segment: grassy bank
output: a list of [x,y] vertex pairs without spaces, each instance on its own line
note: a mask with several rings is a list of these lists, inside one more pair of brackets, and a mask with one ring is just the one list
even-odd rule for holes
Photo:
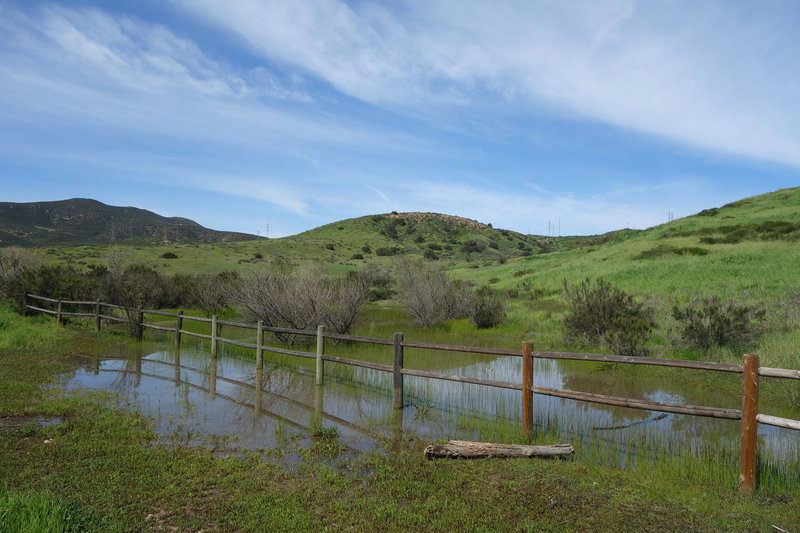
[[691,465],[675,463],[672,474],[658,468],[630,471],[572,461],[504,460],[466,461],[428,461],[421,456],[424,444],[407,435],[401,441],[387,442],[383,451],[336,457],[336,447],[324,444],[337,436],[325,433],[304,452],[300,464],[286,466],[273,451],[231,453],[224,443],[206,447],[181,445],[154,434],[150,421],[134,413],[118,410],[111,395],[85,392],[62,394],[57,386],[61,375],[75,368],[71,353],[97,354],[111,349],[121,338],[109,333],[98,336],[83,329],[59,330],[14,316],[5,319],[3,334],[30,327],[44,339],[36,348],[20,348],[31,333],[20,335],[12,345],[0,348],[0,518],[0,530],[11,530],[35,516],[59,531],[203,530],[210,531],[432,530],[437,531],[617,531],[634,529],[652,531],[766,531],[774,524],[791,531],[800,527],[800,490],[778,492],[761,487],[752,497],[739,496],[728,483],[722,484]]

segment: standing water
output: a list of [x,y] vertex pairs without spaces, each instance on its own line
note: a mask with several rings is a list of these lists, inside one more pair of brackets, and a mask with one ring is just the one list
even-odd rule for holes
[[[327,362],[324,386],[316,386],[313,361],[288,356],[265,354],[263,371],[257,376],[254,354],[222,349],[214,360],[202,344],[127,358],[90,360],[68,381],[67,388],[97,388],[118,391],[121,401],[153,417],[158,432],[169,434],[181,433],[199,438],[210,435],[233,437],[241,446],[251,449],[284,447],[288,439],[307,442],[312,427],[334,427],[344,448],[364,451],[403,434],[413,434],[428,439],[453,439],[516,442],[525,441],[520,424],[521,391],[405,375],[404,410],[393,410],[391,373]],[[737,463],[741,423],[737,421],[668,414],[534,395],[534,442],[571,442],[579,455],[630,467],[638,458],[690,451],[699,456],[711,450]],[[534,385],[666,402],[733,408],[741,408],[741,395],[713,393],[677,381],[655,381],[614,371],[587,370],[586,365],[539,359],[534,360]],[[438,359],[406,351],[406,367],[498,381],[520,382],[521,358],[454,353]],[[798,459],[798,432],[759,424],[759,454],[782,470],[796,470]]]

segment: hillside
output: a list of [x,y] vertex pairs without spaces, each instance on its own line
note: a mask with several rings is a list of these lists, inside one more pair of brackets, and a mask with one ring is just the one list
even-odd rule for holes
[[238,241],[256,238],[247,234],[217,231],[205,228],[192,220],[176,217],[165,217],[140,208],[110,206],[94,200],[77,198],[63,201],[23,203],[0,202],[0,246],[18,245],[25,246],[40,246],[115,243],[155,244],[163,242],[178,242],[209,243]]
[[728,294],[746,298],[757,293],[781,298],[791,291],[800,292],[800,280],[796,277],[800,262],[800,188],[791,188],[744,199],[638,232],[606,235],[582,246],[546,255],[539,254],[510,261],[503,265],[484,265],[477,269],[466,265],[453,268],[452,273],[456,276],[491,285],[496,289],[542,296],[560,294],[563,280],[574,282],[584,278],[601,276],[622,288],[644,295],[685,298],[699,294]]

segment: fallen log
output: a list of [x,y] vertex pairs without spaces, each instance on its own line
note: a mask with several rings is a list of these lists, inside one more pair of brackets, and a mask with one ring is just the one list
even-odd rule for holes
[[446,444],[431,444],[425,448],[424,453],[427,458],[476,458],[499,457],[539,457],[546,458],[571,456],[574,452],[573,447],[569,444],[543,445],[521,445],[451,440]]

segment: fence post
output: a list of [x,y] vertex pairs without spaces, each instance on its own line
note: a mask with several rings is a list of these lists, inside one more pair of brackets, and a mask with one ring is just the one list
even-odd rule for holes
[[759,379],[758,370],[760,365],[759,356],[755,354],[744,354],[743,386],[742,427],[741,454],[741,464],[739,480],[739,488],[742,493],[752,493],[755,487],[756,465],[756,444],[758,425],[757,419],[758,409],[758,397]]
[[26,289],[23,293],[22,298],[22,316],[27,316],[28,314],[28,293]]
[[217,353],[217,322],[218,316],[213,314],[211,325],[211,357],[216,359]]
[[393,361],[393,405],[394,409],[403,409],[403,398],[404,394],[403,385],[403,375],[401,372],[403,365],[404,353],[402,343],[404,337],[403,333],[395,333],[393,337],[393,352],[394,356]]
[[142,340],[143,336],[143,330],[144,316],[142,307],[140,306],[137,310],[137,315],[136,334],[137,340]]
[[533,383],[533,358],[532,356],[533,346],[532,342],[525,341],[523,345],[522,356],[523,356],[522,367],[522,428],[524,433],[529,436],[532,436],[533,422],[533,393],[531,390]]
[[323,385],[324,379],[324,366],[322,357],[324,352],[324,335],[325,325],[319,325],[317,329],[316,361],[316,385]]
[[[263,330],[264,322],[260,319],[257,324],[256,355],[256,367],[257,371],[263,370]],[[260,387],[260,384],[256,385]]]
[[57,323],[60,327],[62,324],[62,299],[60,298],[58,299],[57,308]]
[[95,332],[100,332],[101,328],[101,300],[97,298],[95,305]]
[[175,339],[176,345],[179,349],[181,342],[181,332],[182,328],[183,312],[182,310],[178,310],[176,320],[176,334]]

